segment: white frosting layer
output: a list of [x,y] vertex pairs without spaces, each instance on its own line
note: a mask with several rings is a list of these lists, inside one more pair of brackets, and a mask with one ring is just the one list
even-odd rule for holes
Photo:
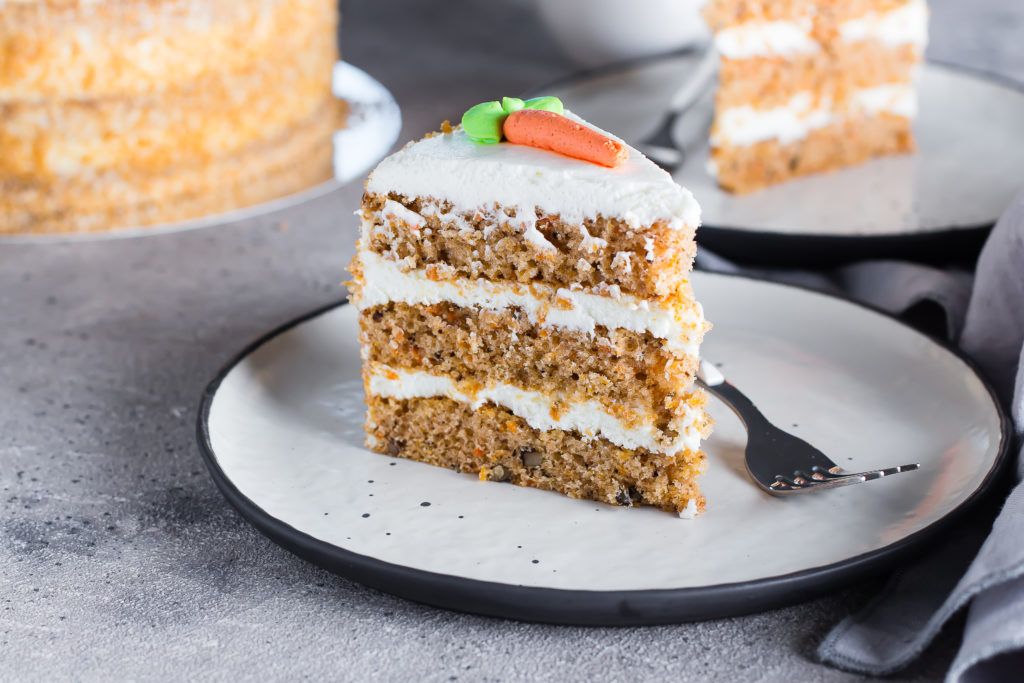
[[676,419],[670,427],[680,435],[672,438],[656,427],[654,416],[642,416],[635,425],[628,425],[621,419],[612,415],[597,401],[578,401],[561,404],[557,397],[534,391],[525,390],[503,383],[468,391],[449,378],[435,375],[422,371],[413,372],[378,366],[370,370],[368,390],[373,395],[400,399],[444,397],[478,408],[489,402],[507,409],[527,422],[531,427],[543,431],[552,430],[575,431],[590,439],[600,436],[624,448],[635,449],[639,448],[672,455],[687,449],[697,451],[702,437],[697,423],[703,422],[703,411],[688,409],[685,415]]
[[[729,59],[743,59],[765,56],[790,56],[796,54],[810,54],[821,50],[821,45],[811,35],[812,21],[808,16],[794,21],[748,21],[719,31],[714,38],[715,45],[721,55]],[[841,40],[851,43],[874,40],[891,47],[907,44],[911,44],[923,49],[927,42],[928,9],[925,0],[911,0],[904,5],[884,13],[870,12],[862,17],[845,21],[839,25],[839,36]]]
[[718,115],[712,137],[712,145],[729,144],[739,146],[749,145],[764,140],[777,139],[784,144],[804,138],[812,130],[828,125],[832,120],[831,106],[816,106],[812,94],[808,92],[796,94],[786,105],[767,109],[756,109],[748,105],[726,109]]
[[[460,128],[448,134],[441,134],[412,143],[382,161],[372,173],[365,188],[374,195],[396,192],[405,197],[430,197],[450,201],[458,211],[472,212],[499,204],[504,208],[515,208],[517,215],[558,214],[567,222],[576,223],[599,216],[618,217],[637,227],[663,220],[675,229],[700,224],[700,209],[690,192],[676,184],[669,174],[631,147],[625,165],[612,169],[535,148],[507,143],[488,145],[473,143]],[[566,116],[588,125],[570,112]]]
[[746,22],[724,29],[716,34],[714,38],[715,45],[721,55],[729,59],[747,59],[752,57],[773,55],[782,56],[805,53],[814,53],[821,49],[820,44],[810,36],[812,25],[810,18],[796,21]]
[[697,517],[698,513],[697,503],[695,499],[690,499],[687,503],[686,508],[678,513],[680,518],[689,520]]
[[363,272],[364,282],[353,302],[359,310],[391,302],[400,302],[412,305],[430,305],[446,302],[461,306],[500,311],[512,307],[521,308],[533,323],[546,327],[558,327],[593,335],[596,325],[612,329],[624,329],[639,333],[648,332],[665,341],[665,346],[675,352],[696,355],[704,329],[703,311],[698,303],[680,312],[667,308],[654,301],[641,300],[630,295],[606,296],[537,284],[496,283],[482,279],[439,280],[430,278],[425,270],[403,271],[398,264],[365,249],[359,249],[359,259]]
[[888,113],[912,119],[917,117],[917,101],[916,90],[912,84],[888,84],[860,90],[855,93],[853,99],[855,106],[869,115],[875,115],[881,113]]
[[876,40],[885,45],[894,47],[906,44],[912,44],[923,49],[927,42],[928,9],[925,0],[912,0],[905,5],[885,13],[870,12],[865,16],[842,23],[839,28],[840,37],[846,42],[859,42],[867,40]]
[[387,219],[395,220],[400,223],[404,223],[415,230],[423,227],[426,223],[426,219],[418,213],[412,211],[401,204],[390,199],[386,199],[384,204],[382,215]]
[[845,116],[862,113],[872,115],[888,113],[912,119],[916,117],[917,109],[916,93],[913,84],[902,83],[884,85],[857,91],[851,95],[847,110],[835,110],[829,100],[815,103],[813,95],[809,92],[798,93],[783,106],[760,110],[749,106],[727,108],[718,115],[711,141],[714,146],[726,145],[743,146],[774,138],[785,144],[804,138],[812,131],[842,120]]

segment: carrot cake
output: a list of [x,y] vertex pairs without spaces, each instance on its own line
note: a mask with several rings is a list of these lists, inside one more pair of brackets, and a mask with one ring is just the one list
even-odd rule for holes
[[300,190],[332,178],[332,135],[344,118],[343,106],[331,94],[332,69],[337,57],[337,0],[160,0],[97,2],[90,0],[17,0],[0,4],[0,234],[86,231],[180,220],[241,207]]
[[710,0],[703,13],[714,33],[714,44],[721,57],[720,80],[711,135],[710,169],[724,189],[743,193],[795,177],[857,163],[874,156],[904,152],[914,149],[912,126],[918,108],[914,81],[927,39],[928,8],[924,0],[788,0],[776,2],[748,2],[744,0]]
[[699,442],[711,431],[703,393],[693,385],[701,339],[709,327],[688,283],[701,211],[690,193],[640,153],[564,110],[556,98],[507,99],[473,107],[458,128],[447,125],[383,160],[368,178],[360,210],[361,234],[352,266],[351,300],[358,310],[365,391],[367,444],[372,450],[511,483],[617,505],[651,505],[689,517],[704,509],[705,500],[696,481],[706,466]]

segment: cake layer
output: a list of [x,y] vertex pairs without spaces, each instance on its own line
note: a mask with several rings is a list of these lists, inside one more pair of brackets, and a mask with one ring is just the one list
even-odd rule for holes
[[598,401],[608,410],[615,411],[634,404],[656,416],[655,425],[666,429],[674,417],[685,415],[690,406],[686,403],[696,370],[697,356],[674,354],[652,335],[598,327],[592,335],[561,329],[543,329],[530,322],[521,309],[490,311],[444,304],[422,306],[394,303],[363,310],[360,321],[363,362],[381,364],[408,371],[426,370],[457,382],[471,378],[479,382],[496,382],[548,394],[562,393],[569,401]]
[[43,180],[117,168],[122,174],[134,169],[151,174],[180,164],[207,163],[256,143],[275,138],[299,122],[306,121],[332,97],[330,78],[337,55],[334,35],[321,27],[290,48],[295,54],[289,58],[257,62],[228,79],[215,72],[186,85],[136,97],[115,97],[93,100],[18,102],[0,103],[0,179],[18,176]]
[[364,244],[369,250],[418,269],[440,264],[462,277],[513,281],[526,284],[540,282],[563,287],[575,285],[592,290],[603,285],[615,285],[621,291],[644,299],[670,296],[685,284],[695,253],[695,226],[672,229],[662,222],[647,226],[630,226],[623,218],[602,216],[579,223],[567,222],[556,215],[520,214],[500,206],[462,213],[453,210],[449,202],[432,199],[402,200],[396,192],[390,197],[366,194],[362,206]]
[[805,138],[785,143],[772,139],[740,146],[726,144],[712,149],[710,162],[720,184],[730,191],[742,193],[799,176],[829,170],[864,161],[873,156],[905,152],[913,149],[912,122],[909,118],[885,114],[872,117],[865,117],[829,124],[810,131]]
[[[530,218],[527,225],[534,224],[536,215],[555,217],[568,226],[601,219],[619,219],[637,231],[656,224],[675,230],[691,229],[700,223],[700,208],[690,193],[675,183],[669,174],[631,148],[626,163],[613,169],[541,149],[508,143],[490,145],[473,143],[460,127],[424,138],[383,160],[371,174],[366,185],[367,193],[374,196],[399,197],[403,204],[412,204],[416,199],[444,202],[447,212],[474,215],[479,210],[485,213],[497,205],[512,215]],[[591,126],[566,110],[566,116],[586,126]],[[527,233],[536,240],[536,231]]]
[[816,101],[811,92],[799,93],[783,105],[769,109],[756,109],[750,106],[733,107],[717,113],[711,132],[712,147],[731,146],[743,146],[774,139],[785,144],[805,138],[812,131],[841,123],[845,120],[853,120],[885,114],[911,120],[916,117],[917,105],[916,93],[912,85],[907,83],[895,83],[849,92],[844,103],[835,103],[828,99]]
[[444,397],[407,399],[367,396],[367,444],[373,450],[463,472],[479,473],[481,478],[554,491],[576,498],[592,499],[615,505],[648,504],[692,517],[704,508],[705,502],[695,480],[706,468],[705,456],[698,451],[686,451],[671,456],[618,446],[603,438],[586,438],[573,431],[537,429],[507,409],[488,403],[476,407]]
[[0,233],[44,233],[100,230],[120,226],[141,226],[188,219],[235,209],[291,194],[333,178],[332,133],[343,124],[347,109],[343,102],[330,101],[307,121],[293,127],[271,140],[247,147],[236,154],[218,159],[208,164],[167,168],[156,174],[122,174],[115,171],[64,178],[50,183],[0,179]]
[[695,302],[689,286],[681,287],[673,298],[651,301],[613,292],[599,294],[541,284],[459,279],[456,273],[447,273],[442,263],[425,269],[403,270],[401,265],[367,250],[361,245],[350,269],[355,277],[352,301],[361,310],[393,302],[424,306],[449,303],[464,307],[498,311],[515,307],[522,311],[530,322],[549,328],[561,328],[592,334],[599,327],[649,334],[664,341],[666,348],[675,353],[696,355],[700,341],[708,328],[700,305]]
[[363,374],[367,395],[404,399],[442,396],[475,408],[488,403],[503,407],[524,420],[536,429],[574,431],[585,439],[604,438],[624,448],[639,448],[668,455],[699,448],[700,440],[709,433],[711,422],[704,410],[707,398],[701,390],[693,391],[681,402],[682,410],[665,428],[658,426],[658,417],[639,406],[629,404],[609,409],[599,401],[571,399],[566,393],[549,394],[491,380],[485,375],[467,377],[458,382],[449,377],[420,370],[412,371],[366,363]]
[[[752,2],[748,0],[711,0],[702,11],[704,18],[713,32],[718,33],[731,28],[770,24],[772,28],[782,25],[784,31],[787,24],[795,24],[806,29],[808,19],[824,29],[835,29],[841,23],[853,20],[864,20],[868,23],[877,16],[900,10],[908,5],[923,4],[922,0],[772,0],[768,2]],[[774,31],[778,35],[782,31]]]
[[300,56],[306,39],[320,34],[334,37],[338,20],[336,0],[238,0],[230,2],[207,0],[145,0],[98,2],[91,0],[42,0],[34,2],[0,2],[0,102],[86,99],[153,94],[217,74],[225,76],[250,70],[254,65],[287,62]]
[[745,59],[722,59],[720,69],[720,84],[715,100],[717,110],[722,111],[734,107],[748,105],[758,110],[771,109],[782,105],[799,93],[811,93],[816,100],[828,98],[841,102],[850,93],[884,84],[912,83],[921,55],[912,45],[886,47],[871,43],[836,44],[827,52],[796,55],[788,58],[772,57]]

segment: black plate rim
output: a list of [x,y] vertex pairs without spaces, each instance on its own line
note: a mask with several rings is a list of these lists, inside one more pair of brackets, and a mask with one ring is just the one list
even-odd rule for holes
[[[940,241],[946,238],[982,234],[993,226],[998,217],[991,220],[961,225],[954,225],[919,231],[894,231],[864,235],[812,232],[785,232],[748,228],[732,225],[703,223],[698,231],[698,240],[701,232],[715,232],[718,239],[747,239],[753,236],[778,242],[780,246],[800,244],[800,248],[807,248],[811,240],[825,248],[833,250],[856,244],[863,247],[870,245],[877,247],[879,251],[888,251],[894,248],[905,248]],[[681,57],[701,54],[701,50],[688,48],[680,50],[622,61],[577,71],[550,81],[529,91],[524,96],[534,96],[551,89],[640,67],[646,64]],[[925,63],[945,70],[973,77],[1024,95],[1024,84],[1004,75],[943,60],[927,58]]]
[[[963,362],[984,386],[1000,420],[1001,437],[997,456],[980,485],[952,511],[924,528],[887,546],[832,564],[773,577],[701,587],[620,591],[569,590],[508,584],[464,578],[399,565],[343,549],[298,530],[263,510],[236,487],[219,465],[210,439],[209,416],[217,390],[228,374],[247,357],[278,336],[318,316],[348,304],[347,300],[326,304],[266,332],[238,352],[217,371],[202,393],[196,424],[199,451],[218,489],[245,520],[275,543],[315,565],[375,589],[424,604],[478,615],[552,624],[595,626],[623,626],[668,624],[745,615],[809,600],[854,581],[877,575],[890,568],[974,508],[994,486],[1009,457],[1012,423],[992,386],[969,357],[945,340],[923,333],[882,309],[850,298],[797,285],[773,282],[780,286],[810,292],[849,303],[887,318],[946,350]],[[709,273],[714,276],[760,282],[764,279],[729,273]]]

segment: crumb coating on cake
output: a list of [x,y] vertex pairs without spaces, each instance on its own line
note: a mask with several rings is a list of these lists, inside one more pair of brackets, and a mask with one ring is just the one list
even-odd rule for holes
[[167,169],[163,172],[143,175],[113,169],[98,173],[62,178],[46,183],[0,178],[0,234],[45,234],[98,231],[127,226],[147,226],[225,212],[301,191],[333,178],[333,148],[329,143],[332,133],[344,124],[347,108],[344,102],[328,101],[309,121],[299,123],[276,137],[206,163]]
[[151,95],[213,77],[227,78],[250,71],[256,64],[287,61],[305,41],[323,32],[333,38],[338,21],[335,2],[328,0],[117,0],[102,2],[83,0],[44,0],[35,2],[0,2],[0,100],[24,102]]
[[[288,194],[328,180],[334,174],[322,151],[307,143],[315,131],[318,145],[330,148],[332,132],[344,121],[346,110],[331,94],[332,67],[337,58],[337,8],[334,0],[242,0],[234,3],[209,0],[152,0],[97,2],[55,0],[31,3],[0,3],[0,149],[0,205],[11,205],[10,211],[0,212],[0,232],[70,232],[155,224],[226,211]],[[270,175],[289,172],[288,179]]]

